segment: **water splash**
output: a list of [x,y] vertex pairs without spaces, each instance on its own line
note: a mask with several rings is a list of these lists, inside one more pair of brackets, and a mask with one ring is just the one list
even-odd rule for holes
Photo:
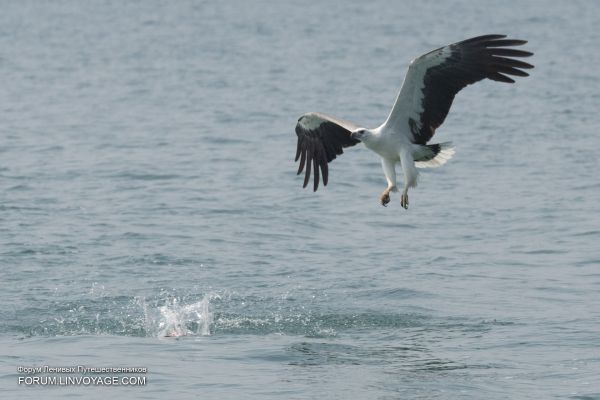
[[213,321],[213,315],[210,309],[210,300],[219,297],[208,293],[202,300],[191,304],[181,304],[179,298],[172,298],[160,307],[152,308],[147,305],[145,301],[141,301],[144,311],[146,332],[149,336],[164,337],[169,337],[194,336],[200,335],[205,336],[210,335],[210,328]]

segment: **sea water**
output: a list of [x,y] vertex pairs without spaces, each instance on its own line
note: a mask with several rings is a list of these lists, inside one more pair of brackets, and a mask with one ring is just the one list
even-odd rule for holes
[[[3,2],[0,17],[0,358],[1,398],[83,398],[360,399],[483,399],[600,399],[600,144],[599,5],[595,2],[347,1],[343,2],[207,1]],[[410,191],[410,209],[401,209],[397,193],[385,209],[377,199],[386,184],[378,157],[360,145],[348,149],[330,165],[329,185],[314,193],[295,175],[296,119],[307,111],[321,111],[373,128],[386,118],[411,59],[444,44],[491,32],[527,40],[536,69],[513,85],[485,81],[462,91],[432,142],[454,141],[457,153],[444,167],[422,171],[418,188]],[[19,367],[146,367],[145,385],[113,387],[74,385],[52,387],[19,384]]]

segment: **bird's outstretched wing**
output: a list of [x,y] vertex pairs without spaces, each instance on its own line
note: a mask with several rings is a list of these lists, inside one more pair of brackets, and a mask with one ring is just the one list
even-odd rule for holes
[[493,34],[476,37],[442,47],[414,59],[411,63],[393,108],[384,125],[396,130],[408,125],[412,134],[412,142],[423,145],[427,143],[444,120],[448,113],[455,95],[466,86],[487,78],[498,82],[515,83],[508,75],[519,76],[529,76],[523,69],[530,69],[534,66],[511,57],[528,57],[534,53],[506,47],[523,45],[527,41],[514,39],[506,39],[506,35]]
[[306,187],[310,179],[311,171],[311,166],[314,171],[314,183],[313,188],[315,192],[319,184],[319,168],[323,179],[323,184],[327,186],[328,178],[328,163],[335,159],[337,155],[343,154],[343,148],[356,145],[359,141],[350,137],[351,132],[359,128],[357,125],[321,113],[306,113],[299,118],[295,130],[298,138],[297,143],[297,149],[295,161],[301,160],[297,174],[300,174],[306,165],[306,170],[303,187]]

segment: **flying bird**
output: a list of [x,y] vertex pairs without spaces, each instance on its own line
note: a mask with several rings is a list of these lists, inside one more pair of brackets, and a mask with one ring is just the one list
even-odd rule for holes
[[298,175],[306,168],[303,187],[309,184],[312,169],[314,178],[313,189],[317,190],[321,177],[323,184],[327,186],[329,175],[328,163],[343,153],[343,149],[361,143],[379,155],[388,186],[380,195],[380,203],[385,206],[390,202],[390,192],[398,192],[395,168],[397,163],[401,164],[404,185],[400,199],[402,208],[408,209],[408,188],[417,186],[418,168],[442,166],[453,156],[454,152],[451,142],[428,144],[438,127],[444,122],[456,94],[466,86],[487,78],[498,82],[515,83],[511,76],[529,76],[523,69],[530,69],[534,66],[514,58],[532,56],[531,52],[510,48],[526,44],[525,40],[507,39],[505,35],[491,34],[476,37],[442,47],[427,53],[411,61],[402,86],[389,115],[383,124],[373,129],[368,129],[347,121],[317,112],[310,112],[299,117],[295,130],[297,135],[297,149],[295,161],[300,160]]

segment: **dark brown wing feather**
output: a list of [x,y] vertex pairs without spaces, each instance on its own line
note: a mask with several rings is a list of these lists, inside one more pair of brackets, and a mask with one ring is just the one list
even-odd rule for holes
[[312,169],[314,178],[313,190],[316,191],[318,187],[321,174],[323,183],[326,186],[328,182],[328,163],[343,153],[343,148],[356,145],[359,141],[351,138],[350,134],[359,127],[349,122],[319,113],[308,113],[300,117],[295,129],[297,136],[297,148],[295,160],[300,162],[297,174],[301,174],[306,166],[303,188],[307,186],[310,179]]

